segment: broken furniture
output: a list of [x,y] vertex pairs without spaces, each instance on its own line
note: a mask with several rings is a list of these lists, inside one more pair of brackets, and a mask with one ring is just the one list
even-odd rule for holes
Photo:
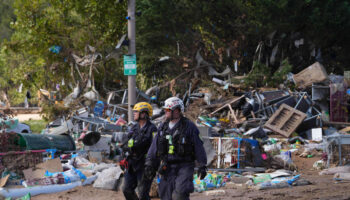
[[243,97],[244,99],[244,95],[241,96],[241,97],[234,99],[223,106],[217,109],[208,115],[211,116],[221,110],[227,107],[230,109],[228,116],[229,119],[234,119],[234,121],[237,125],[238,124],[241,122],[238,119],[238,109],[237,111],[233,110],[232,106],[231,105],[231,104],[236,103],[238,103]]
[[306,114],[300,111],[285,104],[283,104],[267,122],[265,125],[265,127],[286,137],[289,137],[294,131],[302,122],[306,117]]
[[[223,168],[226,162],[229,165],[224,168],[231,166],[232,165],[237,165],[237,169],[238,168],[242,167],[240,166],[244,160],[244,150],[241,146],[242,139],[241,138],[219,137],[203,137],[204,140],[209,140],[215,152],[217,164],[216,163],[217,168]],[[212,158],[215,159],[215,157]]]
[[347,86],[345,82],[341,82],[343,83],[331,83],[330,86],[330,121],[335,122],[347,122],[348,120],[347,100],[347,93],[346,95]]

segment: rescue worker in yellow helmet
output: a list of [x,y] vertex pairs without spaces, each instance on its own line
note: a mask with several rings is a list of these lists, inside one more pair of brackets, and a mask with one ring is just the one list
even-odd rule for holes
[[[152,142],[153,134],[157,132],[156,126],[150,121],[153,111],[152,107],[149,103],[145,102],[141,102],[134,105],[133,110],[134,120],[138,122],[131,128],[128,134],[128,140],[123,149],[124,151],[124,159],[121,163],[122,166],[123,164],[125,169],[124,178],[124,185],[122,189],[124,195],[127,200],[132,199],[132,200],[137,199],[147,200],[150,199],[149,194],[150,188],[153,181],[148,179],[143,179],[145,159],[147,153],[150,146]],[[138,196],[135,191],[136,187],[138,187]]]

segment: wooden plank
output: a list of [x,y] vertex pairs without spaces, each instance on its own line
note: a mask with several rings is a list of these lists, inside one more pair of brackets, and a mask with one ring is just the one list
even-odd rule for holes
[[242,95],[242,96],[236,99],[235,99],[221,107],[217,109],[208,115],[210,116],[221,110],[225,108],[229,105],[231,105],[231,104],[236,102],[243,98],[244,98],[245,95]]
[[287,114],[287,115],[283,117],[283,118],[278,125],[275,126],[279,129],[280,129],[285,125],[288,120],[291,120],[289,119],[293,116],[294,112],[292,110],[284,108],[283,107],[280,113],[282,112],[286,112]]
[[240,122],[238,121],[234,111],[232,108],[230,104],[228,104],[229,110],[230,108],[231,115],[233,118],[236,124]]

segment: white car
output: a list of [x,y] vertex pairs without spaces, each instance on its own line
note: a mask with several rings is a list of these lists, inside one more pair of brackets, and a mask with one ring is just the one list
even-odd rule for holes
[[0,125],[6,127],[6,132],[24,133],[32,133],[32,132],[29,125],[22,123],[19,122],[18,119],[13,118],[9,118],[5,117],[6,118],[0,118]]
[[32,133],[32,132],[29,125],[22,123],[18,123],[18,124],[15,128],[11,129],[6,129],[6,132],[10,132],[21,133]]

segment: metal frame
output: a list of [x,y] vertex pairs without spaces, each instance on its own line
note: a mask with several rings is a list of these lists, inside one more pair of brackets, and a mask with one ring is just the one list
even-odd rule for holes
[[[123,127],[112,124],[102,119],[95,117],[83,117],[73,116],[72,118],[74,119],[82,122],[82,126],[85,127],[86,125],[86,123],[94,125],[96,125],[95,129],[91,131],[94,131],[99,132],[101,128],[107,130],[118,131],[122,131],[122,128]],[[84,130],[80,130],[78,131],[82,131]]]
[[218,154],[217,161],[217,168],[220,168],[221,166],[221,162],[222,144],[222,140],[237,140],[238,142],[238,148],[234,148],[234,150],[237,150],[237,161],[238,159],[237,166],[238,170],[240,167],[240,160],[239,162],[240,156],[240,149],[242,138],[238,138],[234,137],[235,138],[229,137],[204,137],[206,136],[202,137],[205,139],[214,140],[218,140],[217,150]]
[[331,145],[335,142],[338,146],[339,156],[339,165],[342,165],[342,155],[341,146],[345,144],[350,145],[350,135],[338,135],[334,136],[330,136],[324,137],[325,142],[326,140],[326,145],[325,149],[327,153],[328,156],[327,161],[327,169],[329,166],[333,148],[332,147]]

